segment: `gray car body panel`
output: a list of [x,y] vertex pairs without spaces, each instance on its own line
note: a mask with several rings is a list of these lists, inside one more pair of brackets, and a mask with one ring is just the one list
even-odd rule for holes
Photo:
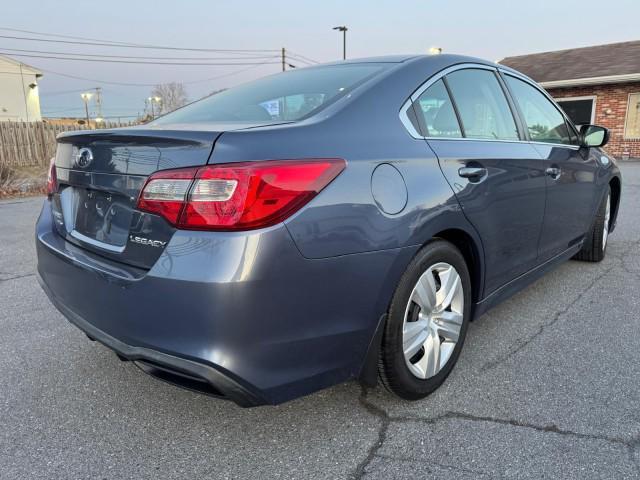
[[[380,327],[399,280],[416,252],[435,236],[454,231],[468,239],[475,260],[474,297],[476,317],[578,250],[580,241],[542,261],[535,251],[524,261],[504,247],[531,244],[529,236],[494,231],[501,226],[509,227],[508,205],[518,200],[543,223],[540,197],[519,196],[517,188],[496,188],[489,183],[480,187],[454,183],[455,169],[474,155],[493,161],[493,168],[499,170],[501,159],[535,158],[542,164],[554,161],[553,152],[534,148],[529,142],[514,143],[511,148],[488,141],[475,150],[469,144],[466,151],[412,137],[399,118],[400,107],[423,82],[451,65],[473,62],[494,65],[466,57],[443,55],[385,59],[393,64],[382,73],[317,114],[291,124],[253,125],[217,133],[208,164],[307,158],[343,158],[348,167],[312,201],[284,222],[269,228],[246,232],[214,232],[174,231],[150,269],[128,264],[70,242],[55,231],[50,202],[46,200],[36,228],[38,271],[50,297],[81,329],[84,321],[106,336],[97,339],[135,360],[149,350],[165,356],[167,366],[175,357],[206,366],[238,386],[228,396],[241,404],[278,403],[360,375],[377,359]],[[595,166],[590,184],[588,213],[593,216],[608,182],[620,173],[614,163],[595,165],[602,152],[591,148],[586,161]],[[405,192],[383,191],[374,200],[371,175],[380,164],[391,164],[402,176]],[[493,211],[499,218],[481,215],[488,194],[504,205],[504,212]],[[206,128],[179,135],[180,126],[168,128],[174,139],[206,138]],[[491,232],[512,236],[496,250]],[[389,215],[380,206],[386,202],[405,207]],[[241,391],[251,392],[251,400],[238,400]],[[162,137],[163,128],[152,128],[153,134]]]

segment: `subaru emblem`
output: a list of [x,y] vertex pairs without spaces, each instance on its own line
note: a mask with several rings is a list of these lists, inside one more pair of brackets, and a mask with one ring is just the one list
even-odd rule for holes
[[88,148],[81,148],[78,152],[75,159],[76,166],[81,168],[85,168],[90,165],[93,160],[93,156],[92,151]]

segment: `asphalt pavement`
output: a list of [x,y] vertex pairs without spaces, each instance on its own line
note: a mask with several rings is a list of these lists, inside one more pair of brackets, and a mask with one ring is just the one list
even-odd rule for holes
[[424,401],[409,403],[387,394],[382,387],[365,391],[356,383],[348,383],[278,406],[246,409],[159,382],[85,337],[53,308],[36,282],[33,229],[43,198],[20,199],[0,202],[0,479],[196,479],[349,478],[388,479],[438,478],[443,479],[525,478],[602,479],[640,478],[640,163],[623,164],[623,198],[618,227],[611,237],[606,259],[599,265],[570,261],[471,324],[459,363],[443,387]]

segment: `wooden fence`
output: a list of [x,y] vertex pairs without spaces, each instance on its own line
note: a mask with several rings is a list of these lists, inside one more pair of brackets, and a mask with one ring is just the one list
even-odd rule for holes
[[[0,121],[0,166],[46,166],[55,154],[56,148],[56,136],[62,132],[86,129],[79,125],[63,125],[44,122],[10,122]],[[113,128],[133,125],[130,123],[111,123],[107,122],[100,128]]]

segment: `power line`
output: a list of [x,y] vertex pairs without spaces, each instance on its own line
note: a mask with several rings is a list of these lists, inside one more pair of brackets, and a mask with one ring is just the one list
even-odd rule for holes
[[289,50],[286,51],[290,54],[292,54],[291,56],[297,57],[306,61],[309,63],[319,64],[320,62],[305,56]]
[[[151,57],[124,55],[88,54],[69,52],[54,52],[34,50],[6,48],[5,50],[16,52],[35,53],[51,55],[55,59],[65,59],[56,57],[58,55],[82,57],[148,60],[179,60],[182,65],[190,61],[229,60],[254,60],[268,58],[267,52],[273,53],[279,51],[275,49],[221,49],[176,47],[145,44],[108,40],[86,37],[57,34],[5,27],[0,27],[0,30],[31,34],[42,36],[62,38],[71,40],[57,40],[49,38],[37,38],[20,36],[0,35],[0,38],[6,38],[29,41],[57,43],[76,45],[86,45],[122,48],[139,48],[180,51],[216,52],[226,55],[234,53],[242,57]],[[286,55],[297,61],[308,65],[321,63],[309,57],[289,50]],[[110,63],[133,63],[135,62],[121,62],[108,62]],[[37,57],[32,54],[32,58],[49,58],[47,57]],[[83,58],[83,61],[93,61],[88,58]],[[141,63],[154,64],[150,61]],[[161,64],[174,64],[166,62]],[[247,62],[247,66],[253,62]],[[18,53],[13,55],[20,56]]]
[[180,83],[186,84],[190,84],[203,83],[234,75],[248,71],[254,69],[263,65],[269,65],[273,62],[269,62],[267,63],[261,63],[250,66],[246,68],[241,69],[230,72],[205,79],[192,81],[186,81]]
[[[11,54],[16,57],[39,58],[73,61],[79,61],[103,63],[118,63],[144,65],[172,65],[195,66],[232,66],[257,65],[257,62],[226,62],[222,63],[202,62],[166,62],[146,61],[124,60],[107,59],[67,57],[48,55],[22,54]],[[8,52],[0,51],[0,54],[8,54]],[[278,62],[264,62],[267,63],[280,63]]]
[[127,44],[127,42],[113,41],[93,38],[73,36],[68,35],[56,34],[27,30],[5,27],[0,27],[0,30],[10,31],[24,33],[53,37],[72,39],[81,40],[87,40],[94,41],[107,42],[115,44]]
[[[245,60],[258,59],[273,58],[273,55],[246,56],[238,57],[174,57],[142,56],[118,55],[83,53],[68,52],[35,50],[25,49],[18,49],[3,47],[2,49],[7,51],[18,52],[53,55],[77,56],[86,57],[109,58],[128,59],[157,60],[197,60],[201,61],[220,60]],[[19,56],[18,54],[14,54],[14,56]]]
[[316,65],[297,57],[289,55],[287,55],[287,58],[293,61],[299,62],[304,66],[312,66]]
[[[0,27],[0,30],[11,31],[39,35],[44,36],[89,41],[100,42],[109,44],[109,46],[122,46],[134,48],[155,48],[155,46],[135,43],[109,40],[86,37],[57,34],[27,30],[4,27]],[[244,55],[249,55],[253,52],[264,50],[250,50],[232,49],[228,50],[222,49],[204,49],[207,51],[215,51],[223,53],[226,52],[233,53],[233,52]],[[175,47],[156,47],[160,49],[175,49]],[[196,50],[200,51],[200,49],[190,49],[186,48],[185,50]],[[273,52],[278,50],[274,49],[269,51]],[[32,39],[36,41],[41,39]]]
[[248,52],[252,53],[267,52],[277,52],[277,49],[220,49],[198,48],[160,46],[141,44],[119,43],[108,43],[108,41],[90,42],[66,40],[61,40],[16,36],[0,35],[0,38],[40,42],[56,43],[80,45],[103,46],[122,48],[133,48],[148,49],[163,50],[186,51],[215,52],[222,52],[237,53]]
[[[46,73],[73,79],[93,82],[119,86],[140,87],[155,87],[159,82],[151,83],[144,83],[122,82],[95,79],[62,73],[46,69],[39,69]],[[186,85],[191,84],[204,83],[244,72],[271,63],[261,63],[216,76],[198,80],[187,81],[180,82]]]
[[62,91],[46,92],[40,92],[39,95],[42,96],[51,96],[68,94],[73,93],[84,92],[92,88],[88,88],[86,89],[78,89]]
[[115,41],[84,37],[72,36],[68,35],[56,34],[27,30],[5,27],[0,27],[0,30],[10,31],[24,33],[33,34],[43,36],[55,37],[62,38],[80,40],[86,40],[93,41],[106,42],[114,44],[129,44],[126,42]]

